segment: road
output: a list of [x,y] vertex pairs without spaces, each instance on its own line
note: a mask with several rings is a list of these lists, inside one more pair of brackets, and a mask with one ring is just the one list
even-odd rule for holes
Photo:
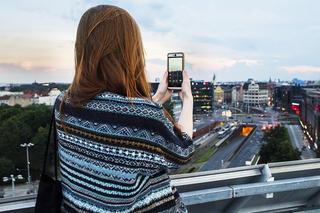
[[307,140],[304,139],[304,136],[302,131],[299,125],[286,125],[286,127],[288,130],[289,135],[291,140],[291,142],[294,148],[298,148],[300,150],[302,150],[302,154],[301,157],[303,159],[316,158],[316,153],[311,150],[307,148],[304,150],[303,151],[302,148],[303,146],[308,147],[309,144],[308,144]]
[[[225,165],[225,163],[232,155],[235,151],[241,144],[245,137],[243,136],[239,136],[230,141],[229,143],[224,145],[220,148],[218,150],[200,169],[200,171],[205,171],[219,169],[224,168],[228,165]],[[223,163],[222,161],[223,159]]]
[[[270,108],[266,108],[264,115],[249,115],[239,116],[238,118],[240,122],[248,116],[251,116],[254,124],[257,125],[257,128],[253,135],[249,138],[240,150],[230,159],[235,150],[240,146],[244,138],[243,136],[239,136],[239,137],[220,147],[216,153],[200,168],[200,171],[204,171],[218,169],[222,168],[244,166],[246,161],[250,161],[254,155],[258,153],[262,144],[263,133],[261,129],[265,124],[275,124],[279,122],[277,118],[279,113],[274,111]],[[288,125],[287,127],[293,146],[299,148],[301,150],[304,144],[308,148],[308,144],[304,137],[303,133],[298,125]],[[212,117],[202,117],[201,121],[195,122],[195,126],[200,127],[207,125],[215,120],[221,120],[225,119],[221,114],[221,110],[218,110],[213,113]],[[307,148],[302,151],[301,159],[315,158],[316,156],[313,150]]]
[[245,162],[248,161],[250,161],[253,157],[254,155],[258,153],[262,144],[263,132],[258,128],[244,144],[242,148],[239,151],[230,161],[230,163],[228,167],[234,167],[245,166]]
[[199,120],[194,122],[194,129],[199,129],[203,128],[207,126],[211,123],[215,122],[216,120],[216,119],[210,116],[206,117],[202,117],[201,120]]

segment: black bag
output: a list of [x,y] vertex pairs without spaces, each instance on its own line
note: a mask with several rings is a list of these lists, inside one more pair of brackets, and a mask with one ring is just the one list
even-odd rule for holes
[[[35,213],[55,213],[60,212],[61,205],[62,201],[62,192],[61,181],[58,180],[57,175],[58,177],[57,170],[57,147],[56,128],[54,111],[55,107],[53,107],[52,117],[51,120],[48,137],[47,143],[45,151],[45,156],[44,160],[43,167],[40,179],[38,191],[35,207]],[[52,131],[53,126],[54,142],[54,172],[55,178],[52,178],[50,175],[46,174],[46,167],[48,155],[48,152],[50,144],[50,140]]]

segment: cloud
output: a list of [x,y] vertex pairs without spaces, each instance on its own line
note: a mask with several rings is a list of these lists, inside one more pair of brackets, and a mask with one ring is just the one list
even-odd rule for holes
[[[253,70],[263,64],[263,60],[253,59],[247,59],[243,58],[239,59],[235,58],[217,57],[205,56],[200,56],[196,54],[188,54],[186,61],[185,68],[188,72],[190,77],[194,79],[203,80],[211,80],[214,73],[219,73],[219,80],[224,80],[228,81],[235,80],[243,80],[248,78],[247,73],[253,73]],[[162,73],[166,70],[166,59],[159,58],[146,59],[146,70],[149,80],[152,81],[157,77],[162,77]],[[254,72],[254,76],[250,77],[256,77],[259,72]],[[241,69],[241,72],[238,71]]]
[[56,71],[56,68],[53,66],[39,66],[35,65],[30,61],[22,61],[24,62],[16,63],[0,63],[0,71],[9,70],[18,70],[26,72],[31,72],[46,71],[50,72],[52,71]]
[[250,66],[254,66],[259,64],[263,62],[261,60],[253,59],[240,59],[224,57],[206,56],[191,55],[190,57],[189,55],[189,63],[191,63],[192,64],[194,69],[204,70],[208,69],[215,70],[219,70],[227,68],[231,68],[237,64],[242,64],[249,67]]
[[282,66],[281,69],[283,69],[289,73],[291,74],[298,73],[320,73],[320,66],[315,66],[303,65],[299,65],[297,66]]
[[[297,77],[304,79],[313,78],[314,73],[319,73],[318,62],[318,52],[320,48],[320,24],[319,1],[278,0],[271,0],[262,2],[250,1],[232,1],[232,7],[226,2],[215,0],[205,1],[200,4],[195,1],[183,1],[141,0],[137,1],[127,0],[95,0],[91,1],[81,0],[75,0],[65,1],[61,0],[51,1],[31,0],[33,1],[21,1],[17,4],[12,1],[6,1],[1,5],[0,14],[0,43],[1,49],[0,56],[1,82],[4,68],[11,71],[6,71],[7,79],[13,82],[18,78],[29,79],[31,72],[34,79],[60,79],[65,82],[65,77],[59,73],[63,69],[69,77],[73,72],[73,52],[76,29],[81,16],[88,8],[100,4],[109,4],[116,5],[127,10],[134,18],[140,27],[146,52],[146,68],[150,75],[150,80],[161,75],[166,66],[166,53],[173,51],[182,51],[186,53],[186,69],[190,70],[190,75],[196,79],[210,80],[213,72],[219,73],[218,80],[237,80],[241,77],[246,79],[251,77],[268,80],[270,78],[290,79]],[[36,73],[50,73],[45,76]],[[301,66],[288,66],[294,64],[301,64]],[[299,16],[296,15],[299,10]]]
[[35,81],[42,82],[71,82],[73,73],[71,70],[59,69],[54,68],[56,67],[39,66],[35,66],[29,62],[23,62],[21,63],[0,63],[0,77],[1,75],[0,83],[30,83]]

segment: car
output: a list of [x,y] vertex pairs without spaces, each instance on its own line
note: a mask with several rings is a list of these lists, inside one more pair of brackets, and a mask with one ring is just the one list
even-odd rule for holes
[[221,126],[216,127],[214,128],[214,132],[217,132],[221,130]]

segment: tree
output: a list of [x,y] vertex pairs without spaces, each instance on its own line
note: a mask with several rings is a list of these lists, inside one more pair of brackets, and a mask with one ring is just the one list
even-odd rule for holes
[[[49,128],[49,125],[48,125],[45,127],[40,126],[35,136],[32,138],[31,143],[35,144],[34,145],[30,151],[30,161],[32,165],[31,171],[32,175],[32,176],[37,178],[40,177],[40,171],[41,171],[44,159],[44,153],[46,145]],[[50,149],[51,152],[54,149]],[[51,145],[53,144],[52,142]]]
[[299,160],[300,158],[301,152],[297,149],[293,149],[292,145],[291,144],[289,136],[286,128],[278,126],[264,133],[264,140],[267,142],[262,145],[262,146],[260,150],[260,163],[280,162],[281,161]]
[[[10,107],[6,106],[5,107],[1,106],[0,109],[0,157],[4,159],[2,163],[0,161],[0,169],[2,172],[2,167],[6,168],[11,168],[9,165],[13,166],[13,172],[16,169],[23,171],[22,175],[26,177],[26,150],[20,146],[20,144],[31,142],[35,144],[30,150],[31,171],[33,176],[40,173],[43,160],[44,147],[46,143],[51,110],[50,107],[43,105],[32,105],[23,108],[19,106]],[[8,173],[8,169],[4,170]]]
[[[12,161],[4,157],[1,157],[0,160],[0,177],[2,181],[2,177],[8,176],[7,177],[14,173],[14,165]],[[3,182],[1,181],[0,181],[1,184]]]

